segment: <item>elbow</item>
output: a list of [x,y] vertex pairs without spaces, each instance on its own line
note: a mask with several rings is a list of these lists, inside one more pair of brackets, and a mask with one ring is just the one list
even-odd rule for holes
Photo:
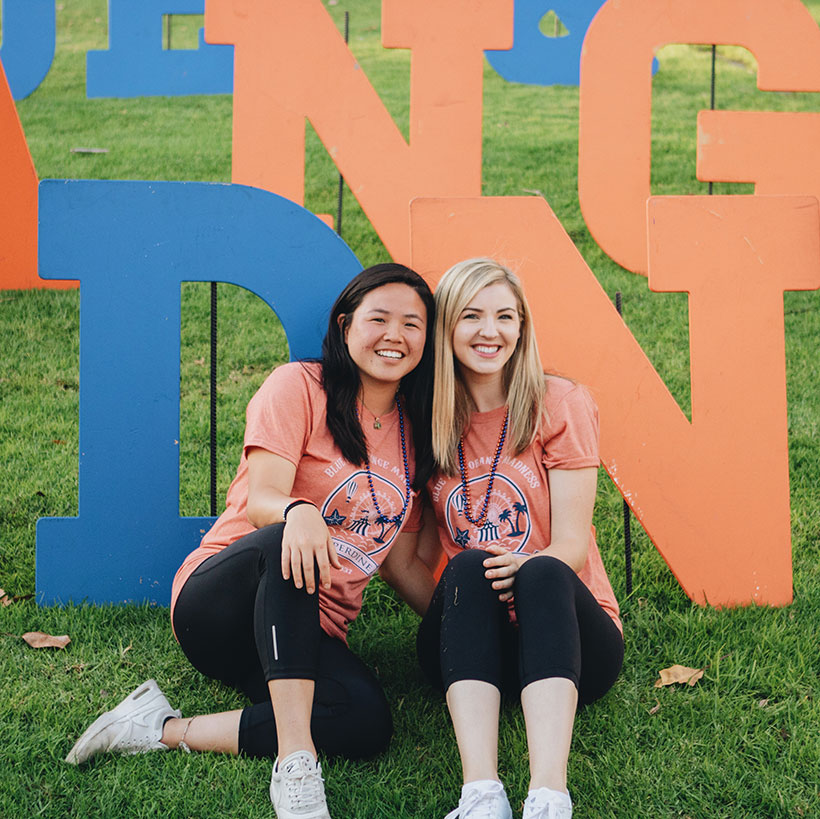
[[261,528],[271,522],[264,519],[263,509],[260,504],[254,502],[252,496],[249,496],[248,499],[245,512],[246,517],[252,526],[257,529]]
[[395,589],[397,581],[396,573],[389,565],[382,565],[379,570],[379,575],[384,582],[388,584],[391,588]]
[[566,541],[559,543],[554,543],[541,552],[541,554],[559,559],[570,567],[577,575],[581,571],[586,563],[589,550],[589,545],[588,541],[581,543],[574,543]]
[[249,501],[246,508],[246,517],[250,523],[254,528],[260,528],[257,517],[257,511]]

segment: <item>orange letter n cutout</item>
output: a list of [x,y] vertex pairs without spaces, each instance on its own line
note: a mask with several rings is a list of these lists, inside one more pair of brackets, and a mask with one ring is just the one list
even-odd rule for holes
[[383,0],[383,42],[387,48],[412,48],[410,141],[408,145],[319,0],[206,0],[207,42],[235,45],[232,181],[269,190],[301,204],[304,199],[305,121],[307,117],[392,256],[398,261],[409,262],[408,203],[417,196],[479,196],[481,192],[483,50],[512,47],[513,0],[413,0]]
[[574,377],[592,388],[601,410],[601,456],[606,468],[687,594],[696,602],[717,605],[790,603],[792,592],[783,308],[782,290],[820,288],[820,218],[815,197],[658,197],[649,201],[649,284],[654,290],[689,290],[692,382],[692,422],[686,418],[547,204],[536,198],[490,198],[463,200],[418,200],[412,204],[413,266],[433,280],[457,260],[482,255],[496,256],[520,272],[535,318],[543,361],[549,370]]

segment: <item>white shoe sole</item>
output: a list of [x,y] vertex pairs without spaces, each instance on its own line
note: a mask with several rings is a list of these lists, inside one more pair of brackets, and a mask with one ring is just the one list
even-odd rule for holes
[[70,764],[81,764],[101,750],[94,747],[94,741],[103,731],[139,706],[154,698],[150,695],[157,694],[164,697],[155,680],[150,679],[139,686],[133,691],[113,709],[104,713],[93,722],[80,737],[66,756],[65,761]]

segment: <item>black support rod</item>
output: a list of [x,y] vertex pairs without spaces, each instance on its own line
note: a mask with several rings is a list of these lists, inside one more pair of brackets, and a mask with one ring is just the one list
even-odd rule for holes
[[[337,200],[336,229],[337,234],[341,237],[342,233],[342,211],[344,184],[344,180],[343,175],[339,172]],[[345,11],[344,16],[344,38],[346,45],[349,41],[349,12]]]
[[[625,569],[626,579],[626,593],[628,597],[632,592],[632,547],[631,524],[631,512],[628,503],[624,499],[623,504],[624,546]],[[619,315],[623,316],[622,294],[619,290],[615,295],[616,308]]]

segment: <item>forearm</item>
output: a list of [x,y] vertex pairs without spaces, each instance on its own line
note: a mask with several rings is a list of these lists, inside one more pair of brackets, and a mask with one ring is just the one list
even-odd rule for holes
[[380,573],[382,577],[419,616],[423,616],[426,612],[436,585],[435,579],[429,567],[415,554],[412,559],[401,567],[384,568]]
[[297,499],[280,491],[268,489],[264,491],[257,491],[248,496],[246,515],[252,525],[258,528],[284,521],[284,514],[287,507]]
[[553,542],[549,546],[534,553],[534,556],[543,555],[553,557],[560,560],[568,565],[578,574],[585,564],[588,550],[588,542],[582,544],[569,542],[563,542]]

